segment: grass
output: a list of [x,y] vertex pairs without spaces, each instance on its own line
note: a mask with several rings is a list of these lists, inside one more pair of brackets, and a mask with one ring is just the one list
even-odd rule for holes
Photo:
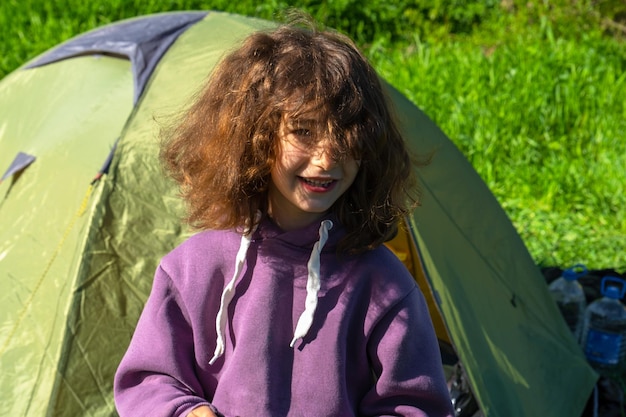
[[[602,32],[599,17],[594,27],[588,16],[581,15],[577,21],[569,9],[546,10],[543,2],[537,2],[534,8],[511,3],[506,11],[493,2],[476,2],[481,8],[452,8],[447,16],[442,5],[424,14],[411,1],[401,10],[382,2],[372,1],[355,9],[350,1],[298,2],[320,20],[329,21],[358,40],[380,73],[427,113],[459,147],[488,185],[511,219],[538,265],[568,266],[584,262],[590,269],[611,268],[626,270],[626,180],[626,107],[625,44]],[[125,18],[159,11],[209,8],[269,18],[291,3],[269,0],[263,3],[215,1],[136,1],[113,0],[86,2],[75,0],[6,0],[0,4],[0,31],[6,52],[0,56],[0,77],[60,42],[95,27]],[[487,21],[477,30],[467,30],[481,16]],[[363,22],[376,29],[366,32]],[[578,13],[591,13],[586,8]]]
[[567,266],[582,262],[591,268],[626,267],[626,201],[624,187],[626,176],[626,123],[623,97],[626,97],[626,76],[624,72],[624,52],[609,50],[614,46],[599,39],[589,39],[585,41],[536,39],[530,48],[526,39],[515,39],[506,43],[488,46],[457,42],[438,44],[416,41],[401,50],[373,52],[373,60],[381,74],[402,91],[436,121],[464,153],[506,210],[538,264]]

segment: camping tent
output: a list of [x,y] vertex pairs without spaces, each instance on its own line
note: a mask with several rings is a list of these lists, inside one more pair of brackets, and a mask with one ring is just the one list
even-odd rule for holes
[[[7,76],[0,83],[0,219],[0,415],[25,416],[113,416],[112,377],[150,290],[152,276],[159,259],[189,234],[180,224],[181,204],[157,165],[158,121],[185,105],[219,58],[250,31],[273,26],[270,22],[216,12],[179,12],[140,17],[107,26],[67,41]],[[470,164],[433,122],[393,88],[389,88],[404,134],[419,151],[435,151],[433,163],[420,170],[424,203],[408,221],[409,231],[389,244],[411,269],[428,298],[440,338],[452,342],[478,402],[485,416],[579,416],[596,379],[546,291],[545,282],[506,215]]]

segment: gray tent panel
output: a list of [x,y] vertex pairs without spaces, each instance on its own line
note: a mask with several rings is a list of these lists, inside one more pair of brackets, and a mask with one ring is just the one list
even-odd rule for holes
[[121,56],[127,58],[131,61],[134,80],[134,102],[136,103],[143,92],[149,78],[162,56],[176,39],[190,26],[204,18],[209,12],[199,11],[197,12],[182,12],[162,14],[134,19],[102,27],[65,42],[29,64],[27,68],[37,67],[69,58],[82,55],[106,55]]

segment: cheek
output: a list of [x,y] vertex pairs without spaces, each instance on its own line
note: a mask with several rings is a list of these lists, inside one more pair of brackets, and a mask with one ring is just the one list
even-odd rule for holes
[[288,161],[286,161],[282,158],[278,158],[274,164],[270,172],[271,181],[276,185],[281,188],[288,183],[290,176],[291,178],[290,169],[288,165]]
[[352,161],[347,161],[344,166],[344,176],[350,180],[349,182],[352,183],[356,177],[359,171],[360,167],[360,161],[350,160]]
[[278,163],[275,163],[270,172],[270,178],[271,182],[275,185],[279,182],[280,182],[280,178],[282,177],[281,170],[281,168]]
[[285,175],[293,174],[293,173],[301,168],[303,164],[303,159],[301,153],[290,149],[285,149],[277,159],[275,163],[275,170]]

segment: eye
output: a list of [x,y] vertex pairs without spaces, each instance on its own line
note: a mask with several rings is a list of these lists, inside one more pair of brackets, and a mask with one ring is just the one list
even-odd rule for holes
[[312,133],[310,129],[304,128],[297,128],[292,131],[292,134],[301,138],[310,138],[312,135]]

